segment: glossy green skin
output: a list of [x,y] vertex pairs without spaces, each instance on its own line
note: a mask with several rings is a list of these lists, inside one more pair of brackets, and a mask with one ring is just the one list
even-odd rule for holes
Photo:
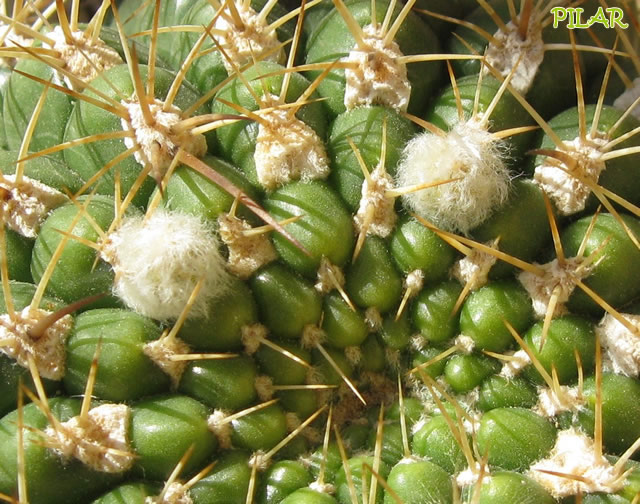
[[[256,399],[256,393],[254,387],[254,382],[256,375],[255,363],[248,357],[242,356],[229,359],[219,359],[196,361],[189,364],[183,373],[179,387],[180,391],[191,396],[216,409],[236,410],[250,405]],[[229,380],[229,376],[233,376],[233,380]]]
[[5,228],[5,249],[0,252],[0,260],[4,260],[6,254],[8,276],[10,280],[25,282],[31,282],[30,261],[33,245],[33,241],[25,237],[6,227]]
[[350,346],[360,346],[367,337],[369,331],[361,312],[352,310],[337,292],[333,291],[324,297],[323,304],[323,313],[322,328],[325,332],[327,336],[327,341],[333,346],[339,348],[344,348]]
[[[429,346],[414,353],[412,359],[412,366],[416,367],[433,359],[446,350],[433,346]],[[422,368],[423,372],[434,378],[441,375],[444,371],[446,359],[441,359],[436,362],[431,363],[430,365]],[[417,372],[417,377],[421,374]]]
[[222,454],[214,467],[208,475],[196,483],[190,490],[189,494],[195,504],[245,504],[251,475],[251,468],[249,462],[249,454],[241,450],[233,450]]
[[[255,355],[261,371],[271,377],[275,385],[287,385],[300,384],[304,383],[307,375],[308,368],[302,365],[285,355],[266,345],[261,345]],[[276,344],[306,362],[311,361],[311,356],[309,351],[291,342],[285,341],[272,341]]]
[[[508,90],[502,96],[490,117],[489,131],[496,132],[512,128],[526,126],[535,124],[531,117]],[[451,86],[447,86],[440,96],[435,99],[426,114],[426,119],[445,131],[451,130],[454,126],[460,122],[456,96]],[[478,84],[477,73],[456,79],[460,96],[465,120],[469,120],[473,113]],[[525,133],[507,137],[506,144],[510,150],[507,162],[516,172],[521,170],[520,162],[533,139],[532,133]],[[492,76],[484,76],[482,80],[478,104],[478,111],[482,113],[486,112],[502,84]]]
[[[122,131],[123,127],[119,116],[85,101],[79,100],[75,104],[65,131],[64,141],[69,141],[101,133]],[[69,166],[87,180],[118,155],[127,150],[123,139],[99,141],[73,147],[64,151],[64,158]],[[115,172],[120,172],[121,194],[126,195],[144,168],[131,155],[110,169],[96,184],[98,194],[114,195]],[[134,93],[134,86],[127,65],[123,64],[104,72],[92,82],[92,87],[117,101],[122,99],[111,86],[109,82],[117,88],[122,96],[129,97]],[[173,74],[161,68],[156,68],[154,80],[155,97],[164,100],[174,78]],[[181,110],[185,110],[199,99],[197,92],[187,83],[183,83],[173,103]],[[141,207],[145,206],[155,184],[151,177],[147,177],[133,199],[134,204]],[[148,68],[140,65],[142,80],[146,83]],[[92,90],[88,89],[83,93],[96,99]]]
[[262,477],[259,489],[256,496],[258,504],[277,504],[295,490],[308,486],[312,480],[310,474],[300,462],[289,460],[280,460],[269,467]]
[[[452,502],[452,486],[449,474],[436,464],[428,461],[411,461],[411,462],[397,464],[391,471],[386,482],[400,498],[404,504],[447,504]],[[385,491],[384,504],[395,504],[395,500]]]
[[231,440],[234,447],[245,449],[255,452],[259,450],[266,451],[270,450],[287,435],[287,428],[285,414],[284,410],[277,404],[272,405],[243,416],[231,422],[232,428]]
[[92,504],[145,504],[145,498],[159,495],[163,488],[159,484],[155,484],[144,482],[137,483],[127,483],[123,484],[92,502]]
[[[382,441],[380,446],[381,454],[381,459],[388,467],[386,468],[387,474],[390,467],[392,467],[404,457],[404,450],[402,438],[402,429],[399,421],[394,420],[392,421],[385,421],[382,433]],[[377,434],[378,422],[376,421],[369,430],[368,443],[367,441],[368,448],[371,452],[375,452],[377,441]],[[411,443],[411,431],[409,430],[407,434],[409,443]]]
[[[114,276],[111,266],[101,260],[96,261],[96,250],[70,238],[66,244],[47,285],[47,292],[70,303],[92,295],[111,292]],[[33,249],[31,268],[33,278],[38,283],[63,236],[58,230],[66,231],[90,241],[97,242],[100,236],[86,218],[81,217],[73,229],[69,229],[79,210],[72,202],[55,209],[43,224]],[[108,229],[114,217],[114,203],[112,198],[105,196],[94,196],[88,206],[87,211],[94,221],[104,230]],[[113,297],[107,296],[100,301],[90,306],[113,306],[117,303]],[[78,201],[82,204],[86,201],[82,196]]]
[[385,419],[388,420],[400,421],[401,416],[401,412],[403,412],[407,426],[410,429],[422,416],[424,412],[423,406],[420,400],[414,397],[404,397],[402,403],[402,409],[399,400],[394,401],[385,411]]
[[231,282],[230,288],[226,291],[224,295],[216,298],[209,304],[209,313],[207,317],[193,318],[187,318],[179,332],[179,337],[191,346],[194,350],[210,352],[217,352],[236,351],[242,349],[243,345],[241,340],[243,327],[255,323],[258,319],[256,303],[248,286],[240,280],[234,278]]
[[[542,191],[539,186],[529,179],[520,178],[513,181],[509,197],[503,205],[483,223],[472,231],[473,238],[481,243],[492,242],[499,237],[499,250],[528,262],[533,262],[543,249],[551,241],[551,234]],[[498,260],[490,270],[490,278],[500,278],[512,273],[516,268],[505,262]],[[523,226],[524,221],[527,225]]]
[[315,280],[321,259],[324,255],[333,265],[344,266],[351,257],[354,243],[354,234],[351,216],[340,197],[325,183],[318,180],[307,183],[293,182],[271,193],[264,201],[264,207],[277,221],[304,214],[302,219],[287,225],[286,230],[307,250],[308,254],[301,250],[279,233],[272,233],[273,243],[282,261],[299,273]]
[[456,251],[433,232],[414,219],[408,216],[402,216],[391,235],[389,243],[389,249],[396,264],[400,270],[407,274],[415,270],[421,270],[424,276],[424,282],[433,282],[443,280],[457,257]]
[[[287,390],[283,391],[278,391],[274,396],[279,399],[282,406],[287,412],[295,413],[301,419],[306,419],[316,411],[321,406],[319,397],[314,390]],[[296,440],[302,441],[305,438],[296,438]]]
[[[550,375],[552,367],[556,369],[559,382],[565,384],[575,382],[578,378],[578,367],[575,356],[575,350],[579,353],[583,372],[586,376],[593,371],[595,355],[595,336],[593,324],[587,320],[577,316],[569,315],[560,318],[552,319],[547,337],[541,352],[540,347],[542,336],[543,321],[538,322],[530,328],[524,336],[525,341],[535,356]],[[543,379],[531,364],[524,371],[526,377],[536,383],[543,384]]]
[[444,375],[447,382],[456,393],[465,393],[470,391],[480,384],[485,378],[499,371],[499,365],[496,361],[481,354],[471,353],[473,354],[459,354],[452,357],[447,361],[444,369]]
[[[312,360],[311,364],[315,367],[314,371],[317,371],[322,380],[320,383],[331,385],[342,385],[343,379],[325,357],[317,350],[312,350]],[[345,375],[349,378],[353,377],[354,372],[354,368],[346,357],[343,351],[327,347],[325,350]]]
[[[351,480],[348,479],[344,465],[340,469],[335,480],[336,490],[335,494],[339,504],[352,504],[352,498],[350,488],[350,482],[355,488],[356,496],[360,502],[363,498],[362,492],[363,488],[363,478],[365,478],[367,493],[371,486],[373,477],[369,468],[374,468],[378,474],[385,479],[389,472],[389,467],[385,462],[381,461],[377,469],[374,457],[370,455],[361,455],[352,457],[347,462],[349,467]],[[373,500],[367,501],[371,503],[381,504],[383,499],[383,489],[379,483],[376,494]],[[368,492],[365,498],[371,499]]]
[[421,428],[413,435],[413,439],[411,447],[414,455],[425,458],[437,464],[451,474],[457,473],[466,469],[468,464],[461,447],[452,433],[446,418],[442,415],[438,415],[433,417]]
[[131,410],[130,437],[132,448],[137,456],[134,467],[134,472],[150,480],[165,481],[174,468],[189,448],[193,446],[193,452],[180,475],[187,476],[205,465],[217,447],[216,437],[209,431],[207,424],[208,409],[196,400],[180,395],[160,396],[137,403]]
[[[602,409],[603,437],[605,450],[609,453],[621,454],[635,442],[640,436],[640,384],[637,379],[609,373],[602,373]],[[592,436],[595,418],[594,413],[596,397],[595,377],[590,377],[585,380],[583,394],[586,400],[587,409],[579,414],[579,422],[583,429]]]
[[432,286],[426,286],[415,299],[411,309],[412,321],[425,339],[434,344],[445,342],[457,336],[459,327],[459,318],[452,313],[457,299],[463,289],[457,281],[446,281]]
[[[385,161],[385,171],[393,176],[404,146],[416,132],[416,127],[410,121],[391,109],[379,106],[363,106],[341,113],[331,124],[327,146],[332,168],[329,180],[344,200],[351,211],[357,211],[362,194],[362,185],[364,181],[364,174],[351,146],[349,140],[356,145],[370,173],[376,168],[380,161],[382,142],[386,146]],[[386,123],[386,137],[382,134]]]
[[[151,38],[149,35],[144,36],[130,37],[134,34],[152,27],[155,10],[155,1],[144,5],[134,1],[123,1],[119,9],[119,13],[125,32],[130,39],[136,40],[148,46]],[[159,4],[158,23],[159,27],[173,26],[182,24],[185,17],[193,4],[193,0],[164,0]],[[181,38],[181,32],[177,33],[158,33],[157,38],[157,53],[159,58],[169,64],[172,69],[177,71],[185,55],[175,47]],[[142,11],[137,10],[143,5]]]
[[[257,188],[261,187],[257,177],[254,155],[258,130],[258,123],[251,121],[239,121],[217,129],[216,133],[217,143],[222,157],[230,161],[241,169],[247,177]],[[277,64],[263,61],[254,65],[242,74],[250,84],[254,93],[263,99],[265,92],[275,96],[280,95],[283,78],[282,73],[275,75],[268,75],[280,72],[283,67]],[[250,111],[255,111],[259,108],[252,94],[245,86],[241,79],[236,78],[221,89],[214,100],[211,109],[213,113],[232,114],[237,115],[238,111],[219,101],[221,99],[234,103]],[[325,114],[322,105],[317,102],[312,102],[300,108],[295,116],[311,127],[317,134],[321,142],[325,140],[327,127]],[[310,82],[300,74],[292,73],[285,102],[291,103],[304,93]],[[311,98],[318,98],[314,93]]]
[[[337,474],[342,466],[342,460],[338,444],[332,440],[328,446],[326,456],[323,455],[323,447],[319,446],[313,451],[309,457],[309,469],[314,479],[317,479],[321,468],[324,467],[325,475],[324,481],[327,483],[334,483]],[[349,455],[349,446],[345,447],[348,457]]]
[[480,488],[479,504],[512,504],[517,502],[519,504],[555,504],[556,500],[539,484],[527,476],[513,472],[506,471],[493,473],[484,479]]
[[497,408],[512,407],[532,408],[538,402],[538,398],[536,390],[528,381],[522,378],[516,377],[509,379],[496,375],[484,380],[480,387],[479,396],[478,401],[476,405],[479,410],[486,411]]
[[309,281],[300,277],[281,264],[272,263],[259,271],[251,280],[251,285],[262,321],[276,337],[289,338],[299,338],[305,326],[309,324],[314,325],[320,320],[322,308],[322,298]]
[[470,293],[463,305],[460,314],[460,329],[461,333],[472,338],[477,349],[501,352],[512,346],[514,341],[512,336],[505,324],[505,320],[519,333],[527,329],[533,320],[533,307],[530,299],[523,287],[514,280],[504,280],[490,283]]
[[384,320],[379,334],[386,347],[395,350],[403,350],[409,345],[411,337],[414,335],[414,330],[411,324],[410,319],[405,310],[397,321],[396,319],[396,315],[392,312],[387,315]]
[[[67,192],[77,193],[84,183],[80,175],[67,166],[64,162],[54,157],[44,155],[24,162],[23,167],[23,176],[36,180],[44,184],[61,192]],[[20,159],[19,150],[0,150],[0,163],[3,175],[10,175],[15,174],[17,166],[16,162]]]
[[[42,438],[36,433],[27,428],[23,429],[24,443],[25,468],[29,502],[35,504],[63,504],[71,502],[87,502],[117,483],[122,474],[99,473],[89,468],[76,459],[64,461],[52,451],[44,447],[38,442]],[[13,411],[0,420],[0,491],[6,495],[17,495],[17,411]],[[48,401],[54,416],[64,422],[80,413],[81,399],[53,398]],[[35,404],[31,403],[23,407],[23,419],[25,427],[44,430],[48,425],[48,420]]]
[[381,313],[385,313],[398,305],[402,292],[402,281],[401,277],[392,261],[384,240],[375,236],[370,236],[365,239],[364,244],[356,260],[352,262],[347,271],[345,289],[351,300],[358,306],[362,308],[375,307]]
[[364,341],[360,348],[362,352],[362,360],[360,364],[363,370],[366,371],[380,372],[384,369],[387,363],[384,346],[379,337],[372,334]]
[[[334,9],[320,22],[307,41],[306,50],[306,63],[312,63],[335,60],[346,56],[356,45],[355,40],[341,15]],[[439,53],[440,46],[436,37],[431,30],[418,16],[409,13],[394,39],[403,55],[431,53]],[[408,111],[418,115],[424,108],[427,98],[431,95],[439,83],[442,65],[437,62],[420,62],[407,65],[407,77],[411,84],[411,98]],[[327,98],[326,107],[333,117],[345,111],[344,100],[345,79],[343,70],[334,70],[318,85],[318,92],[322,97]],[[346,3],[352,15],[361,27],[371,23],[371,2],[367,0],[353,0]],[[387,2],[376,2],[376,18],[378,23],[382,23],[388,6]],[[319,75],[321,71],[308,72],[313,76]],[[401,7],[396,7],[396,16]]]
[[556,437],[556,429],[549,421],[530,410],[522,408],[497,408],[485,413],[482,417],[477,434],[478,447],[481,454],[488,453],[488,461],[490,466],[510,470],[521,471],[527,469],[534,462],[546,456],[554,446]]
[[[640,154],[636,153],[606,161],[606,168],[602,171],[598,180],[598,184],[637,205],[640,203],[640,187],[638,183],[640,176]],[[603,106],[598,119],[597,136],[609,141],[615,139],[640,126],[640,121],[631,115],[627,116],[615,130],[608,134],[611,129],[622,116],[624,112],[610,106]],[[572,141],[580,137],[578,108],[574,106],[558,114],[549,121],[549,125],[561,140]],[[585,119],[587,131],[591,130],[597,108],[593,105],[587,105],[585,109]],[[614,146],[613,151],[640,145],[637,134]],[[548,136],[544,135],[540,139],[539,145],[534,148],[547,149],[556,149],[555,145]],[[600,202],[592,193],[587,202],[587,209],[593,213]],[[544,156],[535,156],[534,161],[536,166],[544,161]]]
[[[589,236],[585,249],[584,258],[588,256],[597,249],[604,240],[610,240],[600,253],[602,259],[587,278],[582,281],[594,291],[613,307],[620,307],[640,295],[640,283],[636,281],[640,274],[640,251],[631,240],[623,228],[611,214],[600,214]],[[572,257],[576,255],[591,221],[591,216],[582,218],[566,227],[561,234],[562,243],[566,257]],[[570,311],[581,314],[586,314],[597,317],[604,311],[580,289],[575,289],[567,305]],[[632,216],[621,214],[620,216],[636,237],[640,236],[640,221]]]
[[295,491],[279,503],[282,504],[337,504],[338,501],[328,494],[318,492],[309,488],[302,488]]
[[614,494],[603,494],[599,493],[597,494],[589,494],[583,497],[583,504],[630,504],[630,501],[618,495]]
[[[37,103],[44,89],[43,85],[29,78],[14,72],[12,73],[4,93],[3,106],[3,117],[7,146],[11,149],[18,150],[22,144],[27,127]],[[62,92],[53,89],[49,89],[44,107],[39,116],[35,130],[29,145],[29,151],[36,152],[62,143],[64,131],[72,107],[70,98]],[[50,67],[40,61],[27,58],[19,61],[15,68],[21,71],[47,81],[53,77],[53,72]],[[59,152],[52,155],[57,159],[62,159],[62,154]]]
[[[573,68],[571,51],[545,51],[544,59],[538,70],[529,90],[526,94],[526,98],[531,104],[544,118],[548,118],[559,111],[567,103],[575,103],[575,85],[573,72],[563,70]],[[493,34],[499,29],[491,17],[481,6],[476,4],[473,11],[464,19]],[[475,54],[483,54],[487,45],[487,39],[481,35],[464,26],[459,26],[455,32],[474,48]],[[544,43],[563,43],[570,44],[569,30],[561,29],[555,29],[550,25],[543,30],[542,34]],[[478,60],[452,61],[456,75],[477,75],[480,65]],[[496,0],[489,2],[497,12],[504,22],[508,22],[510,18],[507,2]],[[467,54],[471,53],[457,37],[449,37],[448,52]],[[553,88],[553,93],[548,92]]]
[[74,328],[67,341],[67,368],[64,379],[65,390],[69,394],[80,395],[84,392],[92,361],[95,355],[97,346],[101,345],[98,363],[98,373],[92,394],[97,398],[115,402],[132,401],[149,395],[168,392],[170,385],[170,378],[158,366],[145,355],[143,349],[144,345],[160,337],[161,329],[153,321],[133,312],[117,309],[99,309],[85,312],[77,316]]
[[[216,224],[218,216],[229,211],[234,200],[232,196],[200,173],[184,165],[180,165],[176,169],[164,189],[161,206],[167,209],[198,216]],[[206,164],[252,198],[257,198],[256,192],[244,175],[236,167],[221,159],[207,154],[202,160]],[[254,215],[241,203],[236,211],[238,216],[252,221]],[[154,194],[158,191],[157,187]]]

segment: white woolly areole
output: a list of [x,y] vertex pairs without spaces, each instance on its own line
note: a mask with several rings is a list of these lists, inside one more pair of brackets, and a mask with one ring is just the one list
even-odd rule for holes
[[207,143],[203,134],[193,135],[189,129],[180,129],[176,131],[174,127],[182,121],[181,110],[173,104],[165,111],[165,104],[156,98],[148,104],[153,121],[152,125],[146,123],[138,98],[134,95],[128,100],[121,100],[121,104],[128,110],[128,119],[120,119],[123,130],[130,131],[134,136],[124,138],[124,142],[127,148],[137,148],[133,156],[138,163],[144,166],[151,165],[149,174],[159,182],[165,175],[179,148],[197,157],[203,156],[207,151]]
[[125,218],[117,230],[110,234],[102,245],[101,258],[112,265],[115,272],[114,293],[123,300],[128,307],[139,313],[158,320],[176,319],[181,313],[198,282],[202,279],[203,285],[190,310],[189,316],[195,318],[207,316],[210,301],[226,292],[229,284],[229,276],[225,268],[225,260],[220,254],[218,240],[210,228],[197,217],[185,214],[158,209],[148,218],[137,216]]
[[116,473],[127,471],[133,464],[136,456],[131,452],[127,437],[130,413],[130,408],[123,404],[104,404],[90,409],[85,422],[78,415],[61,424],[57,430],[50,426],[44,432],[55,447],[55,451],[65,458],[74,457],[89,467],[99,472]]
[[[640,77],[636,77],[632,82],[632,86],[624,91],[619,97],[614,100],[613,105],[616,108],[625,111],[640,97]],[[640,120],[640,105],[636,105],[631,114]]]
[[591,264],[585,264],[583,258],[565,258],[564,263],[560,263],[557,258],[543,265],[536,265],[544,271],[543,276],[527,271],[523,271],[518,275],[518,279],[528,293],[531,298],[535,315],[539,318],[545,317],[552,294],[557,288],[558,296],[553,316],[563,315],[567,310],[565,305],[579,280],[587,277],[603,257]]
[[[451,269],[451,275],[461,283],[467,285],[471,291],[476,290],[487,284],[489,280],[488,276],[491,269],[497,260],[497,257],[479,249],[472,249],[469,254],[455,262]],[[497,250],[497,240],[485,244]]]
[[227,415],[223,410],[216,410],[208,417],[207,422],[208,428],[216,437],[221,449],[231,449],[232,447],[231,437],[232,433],[232,429],[231,422],[226,421]]
[[277,62],[284,62],[284,50],[280,46],[275,29],[269,29],[269,24],[266,17],[262,17],[251,7],[249,3],[242,0],[233,0],[234,9],[241,21],[242,27],[238,26],[228,8],[222,11],[214,23],[214,37],[230,58],[222,58],[225,68],[230,75],[236,72],[233,65],[240,67],[255,60],[261,60]]
[[426,131],[413,138],[406,146],[397,170],[397,186],[406,186],[439,182],[454,178],[459,180],[403,195],[404,204],[412,211],[443,229],[449,231],[467,233],[482,222],[506,200],[510,185],[510,174],[503,158],[505,150],[504,144],[477,122],[471,121],[458,124],[443,136]]
[[[33,44],[33,39],[23,36],[15,31],[15,24],[9,25],[2,21],[0,21],[0,38],[2,41],[2,46],[7,48],[12,47],[31,47]],[[0,57],[0,66],[9,67],[13,67],[17,60],[16,58],[4,57]]]
[[394,198],[385,197],[387,191],[393,189],[393,180],[386,172],[384,166],[378,165],[363,182],[359,207],[357,212],[354,216],[354,223],[356,230],[360,233],[364,231],[368,235],[370,234],[382,237],[387,237],[394,228],[397,218],[394,208]]
[[325,294],[339,287],[342,288],[345,283],[345,278],[341,269],[337,266],[332,264],[329,259],[324,256],[321,259],[320,265],[317,272],[317,280],[314,286],[320,293]]
[[309,486],[310,489],[316,492],[326,494],[330,494],[330,495],[335,493],[335,488],[332,484],[324,482],[320,482],[316,480],[316,481],[310,483]]
[[545,418],[552,418],[565,411],[575,412],[581,408],[585,402],[580,390],[576,387],[570,387],[562,385],[555,389],[547,387],[540,387],[538,391],[538,402],[533,410]]
[[241,331],[241,340],[247,354],[252,355],[258,350],[263,340],[267,339],[268,331],[264,325],[257,323],[255,324],[242,326]]
[[184,360],[173,360],[172,357],[178,355],[182,355],[190,353],[190,347],[183,341],[176,337],[166,336],[147,343],[143,347],[143,353],[153,361],[163,372],[169,376],[173,389],[177,388],[188,362]]
[[40,182],[23,175],[18,183],[15,175],[1,175],[0,180],[0,217],[8,228],[28,238],[36,238],[41,224],[52,209],[67,201],[67,197],[63,193]]
[[[526,38],[522,39],[519,33],[517,24],[511,21],[506,24],[506,31],[499,29],[493,35],[495,42],[488,44],[485,56],[489,64],[494,68],[505,78],[509,75],[517,63],[518,65],[509,84],[517,91],[523,95],[528,92],[533,82],[539,67],[544,58],[544,42],[542,36],[542,27],[538,21],[532,18],[529,23]],[[490,73],[488,66],[483,66],[483,71],[485,75]]]
[[569,155],[574,162],[571,168],[560,160],[547,156],[544,162],[535,168],[534,180],[551,199],[559,212],[563,215],[570,215],[584,210],[587,199],[591,192],[590,187],[571,174],[574,172],[596,184],[601,172],[607,167],[602,157],[605,152],[604,147],[608,141],[602,138],[594,138],[587,134],[586,140],[577,138],[572,141],[563,141],[568,150],[564,152]]
[[193,504],[193,501],[188,493],[188,488],[180,482],[171,482],[164,490],[164,494],[162,498],[158,496],[151,497],[147,496],[144,502],[146,504]]
[[469,467],[456,475],[456,483],[460,488],[471,487],[476,484],[479,478],[481,473],[483,474],[483,482],[487,480],[491,477],[489,472],[489,468],[486,466],[483,473],[479,462],[474,462],[475,467]]
[[52,49],[58,53],[58,57],[63,63],[62,68],[80,80],[72,80],[64,74],[61,78],[70,89],[81,90],[97,77],[109,69],[123,63],[122,59],[118,53],[98,38],[94,38],[80,30],[71,32],[72,42],[68,41],[61,27],[56,25],[51,32],[47,33],[47,37],[53,40],[55,44],[51,45],[45,42],[44,47]]
[[614,317],[607,313],[596,328],[596,332],[605,351],[604,356],[605,367],[611,370],[615,373],[633,377],[638,377],[640,374],[640,315],[624,314],[620,314],[623,318],[636,328],[635,334],[632,332]]
[[[555,445],[548,458],[539,461],[532,465],[527,475],[539,483],[556,498],[563,498],[569,496],[599,492],[608,493],[615,493],[624,487],[624,481],[604,456],[596,457],[594,441],[583,433],[573,428],[558,433]],[[581,480],[552,475],[539,470],[551,471],[570,475],[578,476]]]
[[255,378],[254,383],[254,387],[260,400],[263,402],[269,401],[273,398],[274,390],[273,382],[272,378],[267,375],[260,375]]
[[422,289],[424,282],[424,274],[422,270],[419,269],[411,271],[404,280],[404,285],[405,289],[410,290],[415,293],[416,293]]
[[352,366],[357,366],[361,363],[363,355],[360,346],[349,346],[344,348],[344,354],[347,359]]
[[270,190],[287,183],[299,179],[305,182],[316,179],[326,178],[330,172],[329,163],[324,144],[315,131],[309,125],[294,116],[292,109],[286,110],[275,108],[260,112],[261,119],[259,123],[254,158],[258,179],[261,185]]
[[370,332],[375,332],[379,331],[382,327],[383,321],[382,316],[379,311],[376,307],[368,307],[365,312],[365,322]]
[[509,379],[514,377],[518,375],[522,369],[523,369],[531,363],[531,360],[529,356],[526,351],[521,349],[512,354],[503,366],[499,372],[499,376]]
[[62,379],[65,374],[65,362],[66,358],[65,341],[73,326],[73,318],[69,315],[64,316],[48,327],[40,337],[34,339],[30,334],[37,324],[52,313],[41,309],[31,309],[27,306],[12,318],[7,314],[0,315],[0,352],[15,360],[22,367],[29,369],[29,356],[33,359],[41,377],[57,381]]
[[382,31],[382,25],[368,25],[363,28],[363,47],[356,45],[343,60],[350,64],[345,70],[345,78],[346,82],[344,100],[345,107],[349,110],[359,106],[381,105],[400,111],[407,111],[411,92],[411,85],[408,79],[406,65],[399,60],[403,55],[397,43],[393,41],[386,45],[384,41],[385,35]]
[[318,344],[323,344],[326,340],[326,333],[321,329],[315,325],[311,324],[308,324],[304,326],[301,337],[301,343],[302,347],[308,349],[317,347]]
[[475,341],[469,336],[461,334],[456,337],[454,341],[454,345],[460,349],[464,354],[468,354],[472,353],[475,347]]
[[248,222],[240,218],[222,213],[218,218],[220,237],[228,249],[228,270],[242,279],[247,279],[262,266],[277,259],[277,254],[267,234],[247,234],[252,228]]

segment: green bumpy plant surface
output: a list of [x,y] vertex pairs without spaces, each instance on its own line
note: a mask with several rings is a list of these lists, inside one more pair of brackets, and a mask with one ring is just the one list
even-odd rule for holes
[[640,71],[640,20],[632,0],[583,1],[571,22],[598,21],[588,30],[574,30],[553,17],[575,4],[564,0],[408,0],[254,0],[106,0],[81,24],[82,2],[35,1],[1,5],[0,65],[0,501],[18,504],[507,504],[640,503]]

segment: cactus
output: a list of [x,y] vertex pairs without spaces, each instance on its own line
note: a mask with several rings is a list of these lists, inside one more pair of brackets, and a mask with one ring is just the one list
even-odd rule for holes
[[1,15],[0,248],[1,295],[0,342],[0,500],[20,504],[92,503],[435,504],[640,502],[640,177],[640,22],[631,0],[581,2],[584,15],[598,16],[589,30],[574,30],[553,21],[552,7],[579,14],[568,2],[492,0],[312,0],[299,2],[192,0],[102,1],[81,24],[82,1],[17,1]]

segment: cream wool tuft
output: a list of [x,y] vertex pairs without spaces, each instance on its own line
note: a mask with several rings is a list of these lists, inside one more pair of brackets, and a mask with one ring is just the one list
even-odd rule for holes
[[426,131],[410,141],[405,148],[397,170],[397,185],[401,187],[419,184],[434,183],[456,178],[460,179],[448,183],[410,193],[403,196],[404,205],[410,210],[445,230],[467,234],[472,229],[480,224],[507,199],[510,186],[510,173],[504,161],[504,143],[494,138],[480,123],[471,121],[458,124],[443,136]]
[[380,26],[368,25],[363,28],[363,41],[366,47],[357,46],[351,50],[345,61],[352,64],[345,69],[345,77],[346,83],[344,99],[344,104],[347,110],[360,106],[382,105],[400,111],[406,111],[408,107],[411,93],[411,85],[408,79],[406,64],[399,62],[399,58],[404,56],[396,42],[384,43],[385,34],[381,32]]
[[105,71],[124,62],[118,52],[100,40],[89,36],[82,31],[71,32],[72,43],[70,43],[61,27],[57,26],[46,36],[54,42],[50,47],[45,42],[45,47],[49,47],[58,53],[59,57],[64,64],[62,68],[79,79],[73,81],[66,76],[59,76],[71,90],[81,91],[87,85]]
[[606,368],[611,369],[614,373],[636,377],[640,376],[640,315],[628,314],[621,314],[621,316],[637,329],[633,333],[620,322],[610,314],[606,314],[596,328],[596,332],[598,335],[605,351],[604,358]]
[[605,150],[606,140],[599,138],[593,138],[588,134],[586,139],[577,138],[572,141],[564,141],[567,148],[566,153],[570,155],[573,162],[572,166],[568,166],[557,159],[547,157],[543,163],[535,168],[534,180],[552,200],[561,215],[570,215],[584,210],[588,198],[591,193],[590,187],[571,173],[573,173],[594,183],[598,182],[601,173],[606,167],[605,161],[601,160]]
[[102,258],[111,264],[115,272],[114,293],[124,301],[127,306],[138,313],[159,320],[175,319],[181,314],[198,282],[202,279],[203,285],[190,310],[189,317],[200,318],[207,315],[210,301],[220,296],[228,289],[230,277],[226,270],[226,263],[219,251],[218,239],[209,226],[196,217],[175,212],[167,212],[159,209],[147,218],[140,216],[127,218],[116,231],[109,235],[102,249]]
[[[296,117],[288,110],[274,108],[260,114],[262,119],[259,123],[254,158],[259,183],[270,191],[291,181],[298,180],[307,181],[326,178],[330,170],[328,157],[323,142],[314,130],[308,125]],[[268,99],[275,100],[274,96]]]
[[[614,468],[605,457],[596,455],[594,441],[580,431],[572,428],[558,432],[556,443],[549,457],[532,465],[528,475],[539,483],[556,498],[561,498],[570,496],[597,492],[610,493],[618,492],[624,485],[624,478],[620,478]],[[580,477],[578,479],[558,476],[542,472],[544,470]]]

